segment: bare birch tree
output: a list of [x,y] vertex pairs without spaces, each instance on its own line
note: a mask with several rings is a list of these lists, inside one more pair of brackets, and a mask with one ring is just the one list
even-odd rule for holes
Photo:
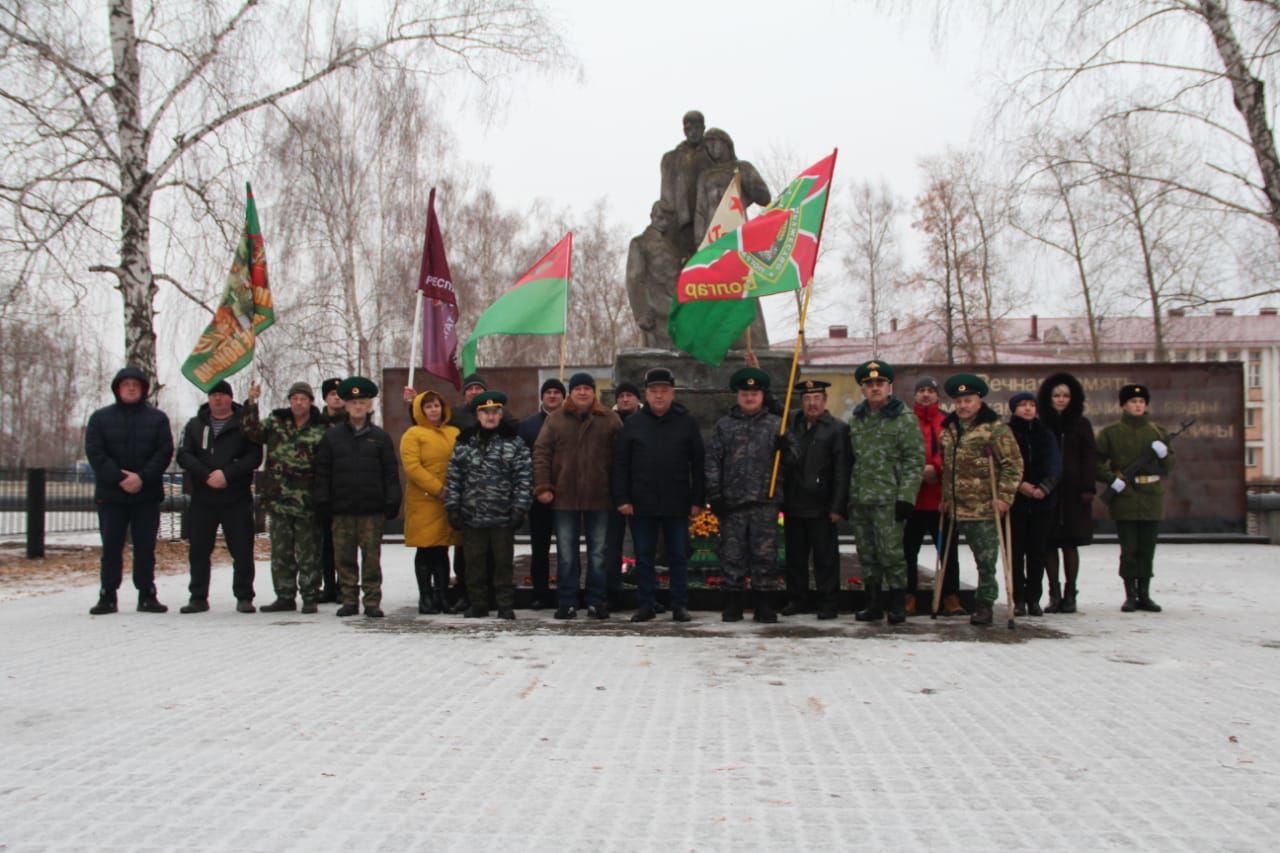
[[180,1],[0,1],[0,119],[5,127],[0,146],[6,164],[0,194],[10,219],[4,247],[22,258],[11,265],[22,288],[66,278],[85,290],[98,285],[87,271],[108,275],[123,299],[126,359],[156,374],[155,305],[160,282],[182,287],[179,275],[156,262],[152,228],[159,197],[172,192],[171,204],[187,209],[190,218],[235,203],[218,172],[242,153],[249,116],[335,75],[361,66],[402,67],[428,74],[462,70],[486,79],[517,66],[558,61],[563,48],[538,6],[515,0],[389,0],[384,15],[361,15],[353,2]]
[[887,302],[903,279],[902,260],[899,243],[899,221],[904,211],[902,201],[883,180],[878,183],[862,180],[852,185],[846,197],[850,206],[844,216],[844,266],[850,277],[861,285],[873,352],[880,352],[879,338]]

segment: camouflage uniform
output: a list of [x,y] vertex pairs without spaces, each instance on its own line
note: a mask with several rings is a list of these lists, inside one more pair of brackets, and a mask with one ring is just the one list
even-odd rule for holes
[[304,604],[318,600],[321,577],[322,530],[312,503],[311,490],[314,478],[314,454],[327,428],[318,408],[312,405],[308,421],[300,426],[296,425],[290,408],[275,409],[266,421],[261,420],[257,401],[250,401],[245,404],[242,416],[242,430],[251,440],[264,444],[266,449],[265,482],[258,493],[270,517],[272,580],[278,598],[292,600],[300,590]]
[[529,449],[508,422],[502,422],[496,431],[488,432],[474,426],[464,432],[454,446],[447,470],[444,506],[450,520],[462,523],[468,596],[474,607],[479,607],[489,599],[486,566],[492,561],[494,590],[499,611],[514,608],[513,567],[514,531],[528,511],[532,500],[533,467]]
[[[717,420],[705,461],[707,495],[720,520],[720,558],[726,577],[725,588],[731,591],[743,590],[746,576],[750,573],[753,590],[772,588],[777,570],[776,540],[778,515],[783,495],[783,478],[780,471],[774,496],[768,497],[776,441],[781,423],[780,417],[763,409],[752,415],[746,415],[735,405],[728,415]],[[795,453],[793,444],[785,462],[792,462]]]
[[994,459],[997,473],[997,495],[1001,500],[1012,506],[1023,471],[1022,458],[1015,438],[1009,427],[984,403],[970,423],[962,424],[954,412],[945,418],[942,435],[943,469],[942,473],[944,510],[956,520],[956,533],[965,537],[977,563],[979,581],[976,593],[977,601],[990,605],[996,600],[998,592],[996,573],[999,550],[999,537],[991,488],[991,460]]
[[913,504],[920,486],[925,461],[923,443],[914,414],[897,398],[891,395],[879,410],[872,410],[864,400],[854,411],[849,425],[853,464],[850,486],[849,520],[854,529],[859,559],[867,582],[885,591],[905,590],[907,585],[906,563],[902,545],[905,521],[896,519],[895,508],[896,503]]

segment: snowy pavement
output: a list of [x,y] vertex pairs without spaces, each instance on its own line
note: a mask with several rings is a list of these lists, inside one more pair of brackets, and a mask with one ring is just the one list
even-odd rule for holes
[[[696,613],[693,624],[557,621],[525,610],[515,624],[416,615],[410,549],[389,545],[384,550],[386,620],[336,619],[329,604],[318,615],[234,613],[228,567],[215,570],[211,613],[181,616],[186,578],[172,575],[158,582],[168,615],[137,614],[131,590],[122,590],[122,613],[91,618],[92,586],[13,598],[1,604],[0,849],[9,850],[848,850],[1271,850],[1280,827],[1280,573],[1280,549],[1266,546],[1160,546],[1153,592],[1165,614],[1121,614],[1115,545],[1085,548],[1080,613],[978,629],[961,620],[912,619],[903,630],[793,616],[777,626],[723,625],[713,613]],[[258,604],[271,600],[268,568],[259,562]]]

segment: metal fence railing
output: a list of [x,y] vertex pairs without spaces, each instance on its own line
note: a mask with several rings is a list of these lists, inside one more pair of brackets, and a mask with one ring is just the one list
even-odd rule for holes
[[[98,530],[97,509],[94,499],[94,478],[91,470],[84,466],[70,469],[40,468],[0,468],[0,540],[26,540],[28,556],[40,556],[43,552],[45,537],[54,534],[92,533]],[[165,472],[165,498],[162,508],[160,538],[178,539],[182,532],[182,516],[189,500],[183,492],[183,472],[175,466]]]

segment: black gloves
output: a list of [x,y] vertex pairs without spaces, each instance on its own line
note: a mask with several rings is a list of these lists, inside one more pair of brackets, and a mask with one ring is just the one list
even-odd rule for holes
[[525,514],[523,511],[513,509],[510,515],[510,526],[514,528],[519,528],[522,524],[524,520]]
[[456,530],[463,530],[463,520],[462,513],[457,510],[447,512],[447,519],[450,526]]
[[791,439],[789,435],[785,433],[780,433],[775,436],[774,443],[774,449],[784,454],[790,453],[791,448]]
[[905,501],[896,501],[894,507],[894,516],[896,521],[905,521],[910,517],[913,511],[914,507],[912,503]]

